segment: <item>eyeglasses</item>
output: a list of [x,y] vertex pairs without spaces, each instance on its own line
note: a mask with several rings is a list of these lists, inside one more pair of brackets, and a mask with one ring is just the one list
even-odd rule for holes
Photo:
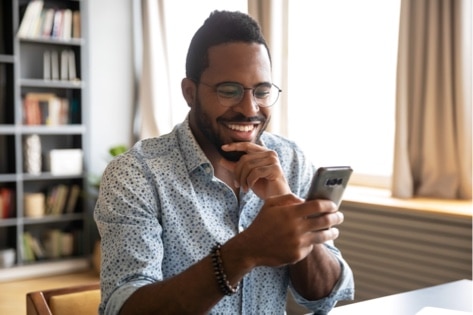
[[242,85],[237,83],[227,82],[222,83],[215,85],[211,85],[200,81],[196,83],[213,88],[217,94],[220,104],[226,107],[231,107],[239,104],[243,98],[244,92],[248,90],[251,91],[255,101],[259,107],[269,107],[273,105],[277,102],[279,95],[282,91],[279,87],[274,84],[270,83],[263,83],[253,88],[247,88]]

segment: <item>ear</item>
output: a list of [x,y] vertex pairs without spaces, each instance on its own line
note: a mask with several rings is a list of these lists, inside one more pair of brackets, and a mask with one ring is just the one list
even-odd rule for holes
[[195,82],[187,78],[184,78],[181,82],[181,87],[183,96],[187,103],[189,107],[193,107],[194,103],[195,103],[196,93],[197,86]]

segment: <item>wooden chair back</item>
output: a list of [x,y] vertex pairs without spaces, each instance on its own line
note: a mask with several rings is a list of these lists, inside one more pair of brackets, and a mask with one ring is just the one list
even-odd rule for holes
[[98,308],[100,301],[100,285],[98,281],[94,283],[47,290],[27,293],[26,299],[27,307],[27,315],[60,315],[65,314],[69,315],[80,314],[84,315],[91,314],[98,314]]

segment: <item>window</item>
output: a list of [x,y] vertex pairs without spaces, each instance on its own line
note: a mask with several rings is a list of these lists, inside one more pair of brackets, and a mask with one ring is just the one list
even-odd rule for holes
[[289,115],[288,137],[298,142],[317,166],[328,165],[351,165],[354,170],[352,183],[365,184],[384,187],[389,187],[392,168],[394,142],[396,70],[400,0],[379,1],[375,0],[359,0],[313,1],[289,1],[289,28],[288,87],[286,93],[288,93]]

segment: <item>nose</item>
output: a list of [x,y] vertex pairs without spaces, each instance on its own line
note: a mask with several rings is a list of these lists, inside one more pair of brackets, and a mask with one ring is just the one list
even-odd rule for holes
[[255,99],[252,89],[245,89],[244,92],[243,96],[241,100],[238,104],[234,106],[234,110],[239,112],[248,117],[254,116],[259,110],[260,108]]

